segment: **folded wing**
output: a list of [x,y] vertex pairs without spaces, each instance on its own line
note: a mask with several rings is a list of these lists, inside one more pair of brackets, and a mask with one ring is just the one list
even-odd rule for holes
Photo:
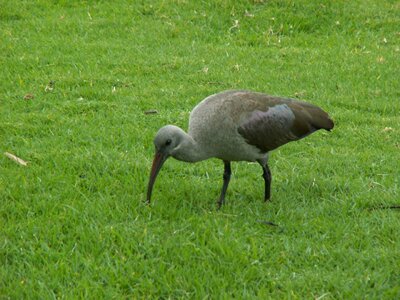
[[334,126],[333,122],[329,117],[327,113],[317,106],[304,102],[287,99],[283,99],[280,103],[275,102],[270,106],[266,106],[265,110],[254,110],[244,122],[238,127],[238,131],[248,143],[257,147],[262,152],[267,152],[277,148],[289,142],[303,138],[312,133],[320,129],[331,130]]

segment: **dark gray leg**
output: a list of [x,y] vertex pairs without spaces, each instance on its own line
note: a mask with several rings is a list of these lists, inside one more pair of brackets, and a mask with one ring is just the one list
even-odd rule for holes
[[228,161],[224,161],[224,168],[223,181],[223,185],[220,197],[217,203],[218,209],[224,204],[225,200],[225,196],[230,179],[231,175],[231,169],[230,162]]
[[267,201],[270,199],[271,191],[270,193],[272,177],[271,172],[267,164],[264,165],[260,163],[262,167],[263,171],[263,175],[262,176],[264,179],[265,185],[265,189],[264,200]]

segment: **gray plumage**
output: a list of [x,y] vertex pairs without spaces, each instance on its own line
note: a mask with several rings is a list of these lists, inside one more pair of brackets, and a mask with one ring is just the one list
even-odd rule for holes
[[[265,94],[248,91],[226,91],[208,97],[199,103],[190,114],[188,134],[178,127],[171,125],[165,126],[158,131],[154,140],[156,155],[153,165],[148,190],[147,201],[150,201],[152,187],[159,170],[166,159],[170,156],[183,161],[194,162],[213,157],[223,160],[225,165],[224,183],[219,202],[219,206],[223,203],[230,176],[230,161],[258,161],[263,169],[263,175],[265,182],[265,201],[270,197],[270,189],[271,175],[267,164],[269,151],[273,150],[289,142],[303,138],[319,129],[331,130],[334,125],[327,113],[317,106],[297,100],[270,96]],[[155,161],[158,154],[160,159]]]

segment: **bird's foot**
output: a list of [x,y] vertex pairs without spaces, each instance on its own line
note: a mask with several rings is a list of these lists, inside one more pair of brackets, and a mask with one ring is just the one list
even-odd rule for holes
[[220,198],[217,202],[217,210],[219,210],[225,202],[223,198]]
[[261,224],[272,226],[277,226],[278,228],[278,225],[270,221],[261,220],[257,220],[258,223],[263,223]]

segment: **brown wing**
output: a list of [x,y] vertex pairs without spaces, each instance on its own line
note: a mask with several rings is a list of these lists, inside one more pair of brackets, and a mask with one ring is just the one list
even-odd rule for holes
[[331,130],[334,126],[333,121],[329,118],[328,114],[318,107],[308,103],[289,99],[280,99],[274,98],[273,103],[266,103],[265,111],[259,110],[254,110],[249,116],[238,128],[238,132],[245,138],[248,143],[257,147],[263,152],[267,152],[277,148],[289,142],[303,138],[319,129]]

